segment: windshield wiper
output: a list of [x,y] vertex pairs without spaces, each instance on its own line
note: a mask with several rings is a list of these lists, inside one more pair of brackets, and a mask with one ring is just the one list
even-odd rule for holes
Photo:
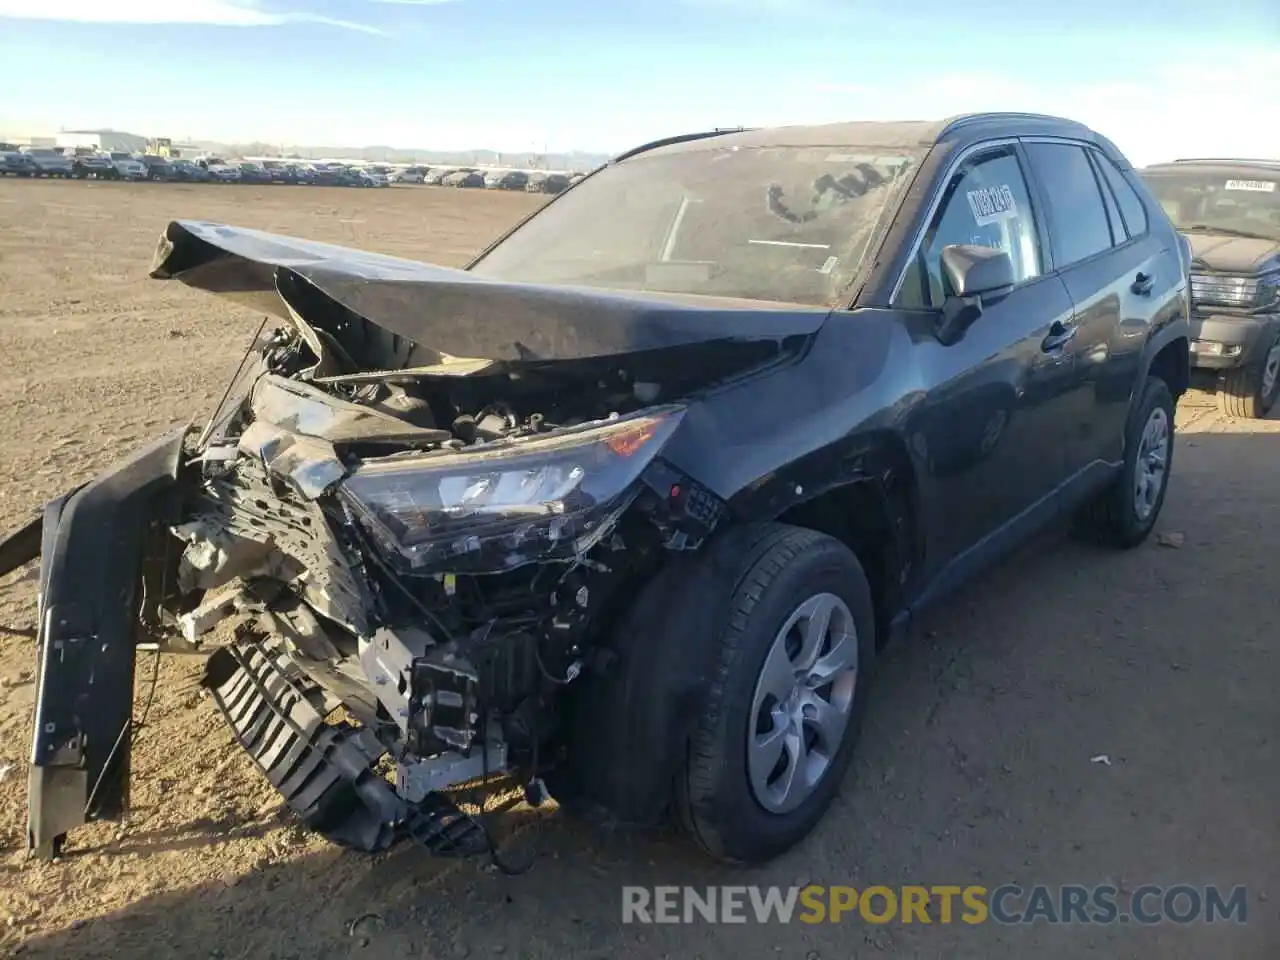
[[1259,233],[1206,224],[1193,224],[1179,228],[1186,232],[1196,231],[1217,233],[1231,236],[1263,240],[1280,240],[1280,238],[1272,237]]

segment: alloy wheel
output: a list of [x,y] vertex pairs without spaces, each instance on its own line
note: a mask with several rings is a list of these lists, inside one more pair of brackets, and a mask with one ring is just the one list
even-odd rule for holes
[[1271,347],[1264,361],[1261,382],[1261,397],[1264,405],[1268,406],[1273,401],[1277,385],[1280,380],[1280,336]]
[[756,800],[770,813],[783,814],[796,809],[814,792],[829,770],[848,729],[857,681],[858,659],[857,631],[849,606],[835,594],[821,593],[808,598],[791,612],[769,648],[755,687],[749,724],[747,748],[750,785]]
[[1166,482],[1170,441],[1169,417],[1163,408],[1158,407],[1152,410],[1143,429],[1138,449],[1134,483],[1134,508],[1138,519],[1145,522],[1155,509]]

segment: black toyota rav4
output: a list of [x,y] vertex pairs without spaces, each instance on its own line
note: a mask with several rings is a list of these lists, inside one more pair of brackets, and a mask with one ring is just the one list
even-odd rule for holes
[[1145,168],[1140,174],[1176,227],[1188,237],[1193,253],[1191,272],[1192,322],[1192,360],[1196,379],[1216,389],[1222,411],[1238,417],[1263,417],[1271,410],[1280,392],[1280,160],[1197,159],[1177,161]]
[[84,820],[119,817],[126,805],[136,647],[140,641],[213,646],[204,681],[240,742],[305,823],[339,843],[372,852],[409,836],[440,854],[484,850],[489,838],[466,798],[501,789],[608,824],[653,824],[669,814],[709,853],[738,863],[766,860],[797,844],[828,809],[849,764],[880,647],[924,609],[1046,523],[1070,516],[1107,544],[1133,548],[1153,529],[1171,472],[1175,403],[1188,383],[1188,250],[1114,145],[1078,123],[1046,117],[992,113],[934,122],[856,123],[682,136],[635,149],[583,178],[459,271],[195,220],[168,226],[152,275],[232,297],[270,315],[208,423],[156,439],[92,482],[64,493],[0,547],[0,574],[40,556],[39,691],[30,780],[29,844],[49,854]]

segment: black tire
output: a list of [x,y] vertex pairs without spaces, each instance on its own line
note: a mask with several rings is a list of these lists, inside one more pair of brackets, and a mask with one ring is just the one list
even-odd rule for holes
[[[739,557],[728,593],[731,598],[717,642],[718,657],[708,696],[703,704],[682,770],[676,777],[675,810],[680,827],[710,855],[734,863],[763,863],[793,848],[813,830],[836,796],[853,753],[872,676],[876,649],[874,612],[868,581],[854,553],[834,538],[802,528],[771,524],[760,527],[756,548]],[[821,780],[796,808],[784,813],[770,812],[758,801],[749,781],[746,747],[755,685],[778,632],[798,605],[822,592],[836,595],[849,609],[856,629],[858,659],[851,711],[844,734]]]
[[[1088,504],[1081,516],[1081,531],[1096,542],[1120,549],[1131,549],[1144,542],[1154,527],[1163,505],[1174,460],[1175,438],[1175,403],[1166,381],[1156,377],[1148,377],[1127,428],[1123,469],[1113,483]],[[1145,516],[1139,516],[1135,493],[1142,437],[1156,410],[1163,411],[1167,424],[1167,451],[1159,488],[1149,513]]]
[[1253,419],[1265,417],[1273,407],[1280,392],[1280,375],[1274,378],[1269,390],[1264,390],[1264,374],[1270,353],[1280,344],[1280,331],[1276,331],[1264,352],[1261,363],[1226,371],[1219,383],[1217,395],[1219,409],[1225,415],[1236,418]]

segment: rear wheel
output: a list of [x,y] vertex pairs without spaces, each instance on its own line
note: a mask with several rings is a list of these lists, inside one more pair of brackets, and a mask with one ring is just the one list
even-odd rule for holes
[[1240,418],[1264,418],[1274,406],[1280,387],[1280,330],[1273,337],[1261,363],[1227,371],[1219,385],[1218,400],[1220,411],[1229,416]]
[[1139,546],[1149,535],[1161,511],[1167,488],[1173,458],[1175,404],[1168,385],[1159,378],[1149,376],[1127,431],[1125,461],[1120,475],[1084,510],[1081,526],[1094,540],[1123,549]]

